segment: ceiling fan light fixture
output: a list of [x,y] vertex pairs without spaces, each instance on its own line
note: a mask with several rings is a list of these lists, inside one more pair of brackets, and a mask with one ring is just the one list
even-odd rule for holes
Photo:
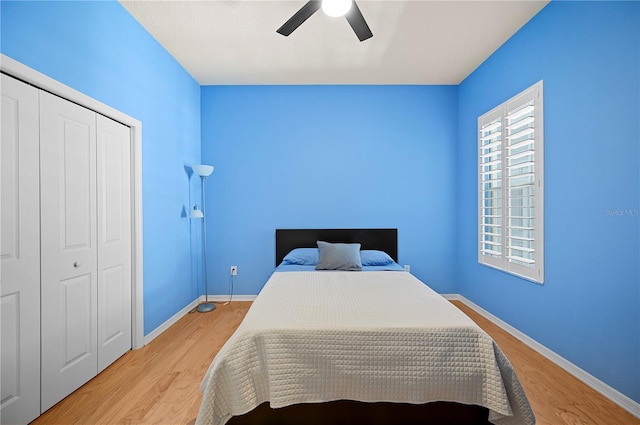
[[322,9],[325,14],[332,17],[340,17],[345,15],[351,8],[352,0],[322,0]]

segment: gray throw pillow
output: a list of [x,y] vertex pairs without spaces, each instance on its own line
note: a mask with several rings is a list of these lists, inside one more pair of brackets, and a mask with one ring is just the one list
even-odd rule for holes
[[360,251],[361,243],[330,243],[322,241],[317,241],[317,245],[319,249],[319,261],[315,270],[333,270],[356,271],[362,270]]

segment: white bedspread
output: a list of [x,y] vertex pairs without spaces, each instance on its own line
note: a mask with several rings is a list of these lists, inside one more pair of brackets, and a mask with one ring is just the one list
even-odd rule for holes
[[216,356],[201,385],[203,399],[196,425],[223,425],[233,416],[245,414],[267,400],[273,408],[302,403],[342,400],[424,403],[434,401],[451,401],[484,406],[490,409],[490,422],[501,425],[534,424],[535,419],[523,390],[509,362],[490,337],[465,315],[443,298],[407,272],[318,272],[275,272],[252,305],[241,325]]

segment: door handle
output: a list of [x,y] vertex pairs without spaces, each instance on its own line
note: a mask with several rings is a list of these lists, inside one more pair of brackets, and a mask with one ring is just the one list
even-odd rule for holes
[[77,261],[73,263],[73,267],[76,268],[78,268],[81,264]]

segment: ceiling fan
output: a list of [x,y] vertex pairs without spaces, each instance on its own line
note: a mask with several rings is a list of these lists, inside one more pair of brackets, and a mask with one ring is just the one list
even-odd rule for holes
[[355,1],[351,0],[310,0],[303,6],[286,22],[276,31],[284,36],[288,36],[317,11],[322,8],[326,15],[337,17],[340,16],[345,16],[348,22],[361,42],[373,36],[369,27]]

